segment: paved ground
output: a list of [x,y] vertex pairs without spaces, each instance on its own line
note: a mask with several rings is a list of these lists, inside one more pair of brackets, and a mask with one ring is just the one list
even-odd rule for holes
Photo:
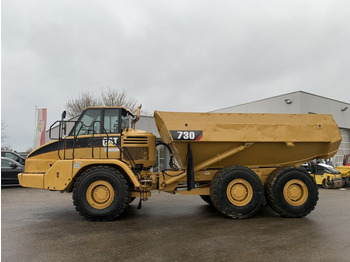
[[288,219],[279,217],[267,207],[263,207],[261,211],[252,218],[244,220],[234,220],[224,217],[196,196],[180,196],[154,192],[149,201],[144,202],[141,210],[136,209],[137,201],[131,205],[126,215],[121,220],[110,222],[93,222],[87,221],[78,215],[72,204],[71,194],[21,188],[2,188],[1,196],[2,208],[2,244],[1,261],[158,261],[307,261],[350,261],[350,188],[343,190],[328,190],[320,189],[320,199],[316,208],[308,217],[300,219]]

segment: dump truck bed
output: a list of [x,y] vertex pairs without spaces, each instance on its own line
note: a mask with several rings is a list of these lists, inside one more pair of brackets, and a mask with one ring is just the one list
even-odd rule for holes
[[177,161],[181,167],[185,167],[188,144],[191,146],[194,164],[199,164],[224,152],[248,144],[252,146],[240,152],[215,163],[207,168],[217,168],[229,165],[239,165],[253,167],[269,167],[298,165],[316,158],[329,158],[335,155],[341,142],[340,132],[336,123],[331,115],[307,114],[253,114],[219,113],[188,113],[155,111],[154,115],[157,127],[163,141],[170,145]]

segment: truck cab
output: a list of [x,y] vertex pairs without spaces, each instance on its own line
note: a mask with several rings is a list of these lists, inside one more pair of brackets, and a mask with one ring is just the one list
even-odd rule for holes
[[[19,175],[19,179],[23,186],[41,188],[64,191],[72,191],[73,180],[77,179],[84,170],[100,164],[107,165],[116,166],[131,177],[131,182],[138,185],[137,173],[143,170],[150,170],[154,165],[156,160],[155,137],[152,133],[135,129],[136,119],[140,116],[135,116],[127,109],[123,107],[89,107],[84,110],[77,121],[66,121],[63,116],[60,121],[56,121],[50,128],[49,136],[52,141],[36,149],[29,154],[27,159],[24,173]],[[67,130],[68,124],[73,125],[72,130]],[[56,170],[64,170],[59,172]]]

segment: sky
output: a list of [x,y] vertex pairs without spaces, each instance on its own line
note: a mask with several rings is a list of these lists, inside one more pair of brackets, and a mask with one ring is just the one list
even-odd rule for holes
[[241,0],[219,1],[197,0],[162,1],[72,0],[1,0],[1,118],[5,126],[5,139],[2,144],[11,146],[14,150],[24,151],[33,146],[35,119],[35,107],[48,109],[48,126],[59,118],[69,98],[77,98],[83,91],[99,95],[104,88],[126,90],[129,97],[135,98],[149,112],[156,110],[206,112],[300,90],[350,103],[349,91],[350,87],[350,1],[344,0],[306,0],[280,1]]

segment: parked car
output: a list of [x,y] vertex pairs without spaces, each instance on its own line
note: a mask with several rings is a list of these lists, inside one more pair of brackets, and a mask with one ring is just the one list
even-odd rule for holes
[[17,185],[19,184],[18,177],[17,178],[18,173],[22,173],[24,170],[24,166],[17,162],[11,159],[5,157],[1,157],[1,185]]
[[15,152],[11,151],[1,151],[1,157],[5,157],[13,160],[21,164],[22,165],[26,164],[25,163],[25,158],[21,156]]

